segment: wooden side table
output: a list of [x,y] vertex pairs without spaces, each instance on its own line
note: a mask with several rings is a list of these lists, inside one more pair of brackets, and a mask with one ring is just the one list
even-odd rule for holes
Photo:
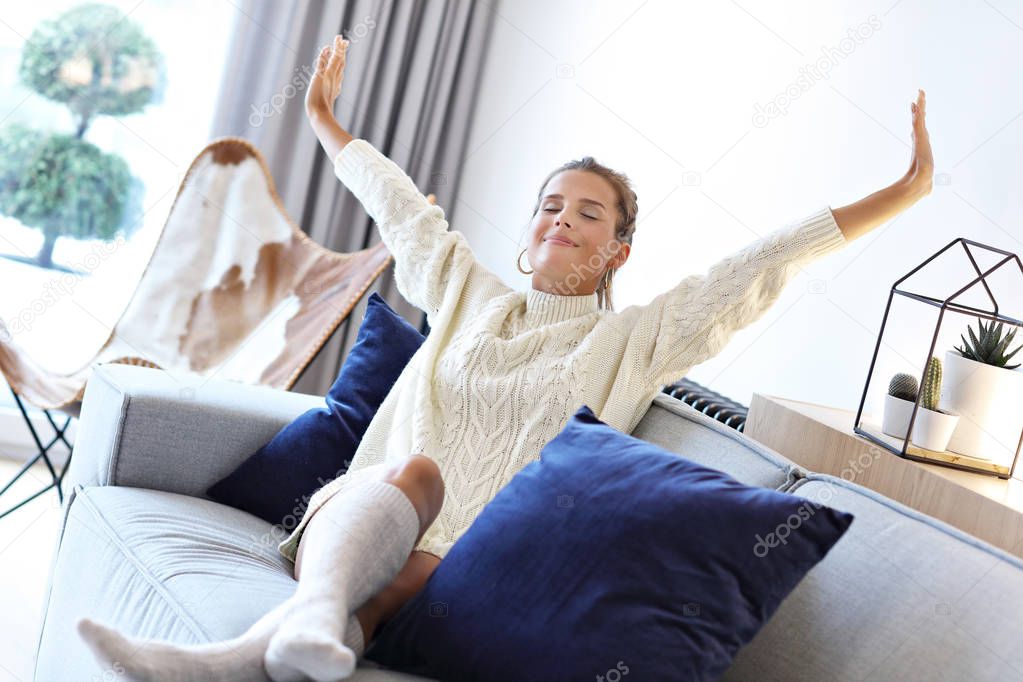
[[756,440],[809,470],[834,475],[876,491],[892,499],[945,522],[1023,559],[1023,479],[1005,479],[903,459],[853,432],[855,412],[842,409],[754,393],[743,432],[745,436]]

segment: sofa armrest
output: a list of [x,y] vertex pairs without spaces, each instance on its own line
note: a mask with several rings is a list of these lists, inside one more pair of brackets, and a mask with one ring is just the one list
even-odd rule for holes
[[234,469],[298,415],[311,408],[325,405],[322,397],[214,379],[174,376],[163,370],[108,363],[94,368],[84,395],[73,456],[68,473],[72,489],[77,486],[118,486],[150,488],[206,498],[205,489]]

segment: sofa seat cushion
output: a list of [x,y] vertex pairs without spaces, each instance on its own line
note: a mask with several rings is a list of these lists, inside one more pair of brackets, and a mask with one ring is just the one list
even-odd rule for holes
[[824,680],[1023,680],[1023,562],[948,525],[841,478],[812,473],[793,487],[792,493],[855,515],[856,521],[842,539],[781,604],[771,620],[739,654],[723,680],[799,681]]
[[[36,670],[36,680],[82,680],[103,672],[75,631],[77,620],[86,615],[135,636],[187,644],[222,640],[238,636],[263,615],[292,594],[296,586],[290,564],[276,551],[280,533],[270,524],[250,514],[211,501],[163,491],[123,487],[75,487],[52,576],[52,588]],[[423,680],[382,669],[367,661],[367,670],[353,675],[352,680]]]

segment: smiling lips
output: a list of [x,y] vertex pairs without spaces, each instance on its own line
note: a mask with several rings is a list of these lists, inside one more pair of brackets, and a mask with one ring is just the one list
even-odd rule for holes
[[551,242],[555,244],[566,246],[576,246],[574,243],[564,238],[556,236],[548,237],[545,241]]

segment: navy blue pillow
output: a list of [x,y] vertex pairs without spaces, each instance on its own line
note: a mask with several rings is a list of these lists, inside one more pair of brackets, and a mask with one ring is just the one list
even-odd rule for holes
[[587,680],[716,680],[728,669],[740,648],[749,642],[800,580],[824,556],[848,528],[854,516],[793,495],[742,484],[725,473],[701,465],[606,425],[584,404],[543,450],[539,460],[527,464],[491,501],[449,551],[423,588],[378,630],[364,657],[393,669],[443,680],[500,682]]
[[370,422],[405,366],[424,341],[420,333],[387,305],[383,298],[373,291],[368,300],[367,308],[355,343],[350,350],[336,380],[325,398],[326,407],[310,409],[282,429],[273,439],[250,456],[234,471],[210,487],[205,493],[214,500],[249,512],[271,523],[282,524],[289,517],[300,518],[310,495],[327,482],[345,472]]

